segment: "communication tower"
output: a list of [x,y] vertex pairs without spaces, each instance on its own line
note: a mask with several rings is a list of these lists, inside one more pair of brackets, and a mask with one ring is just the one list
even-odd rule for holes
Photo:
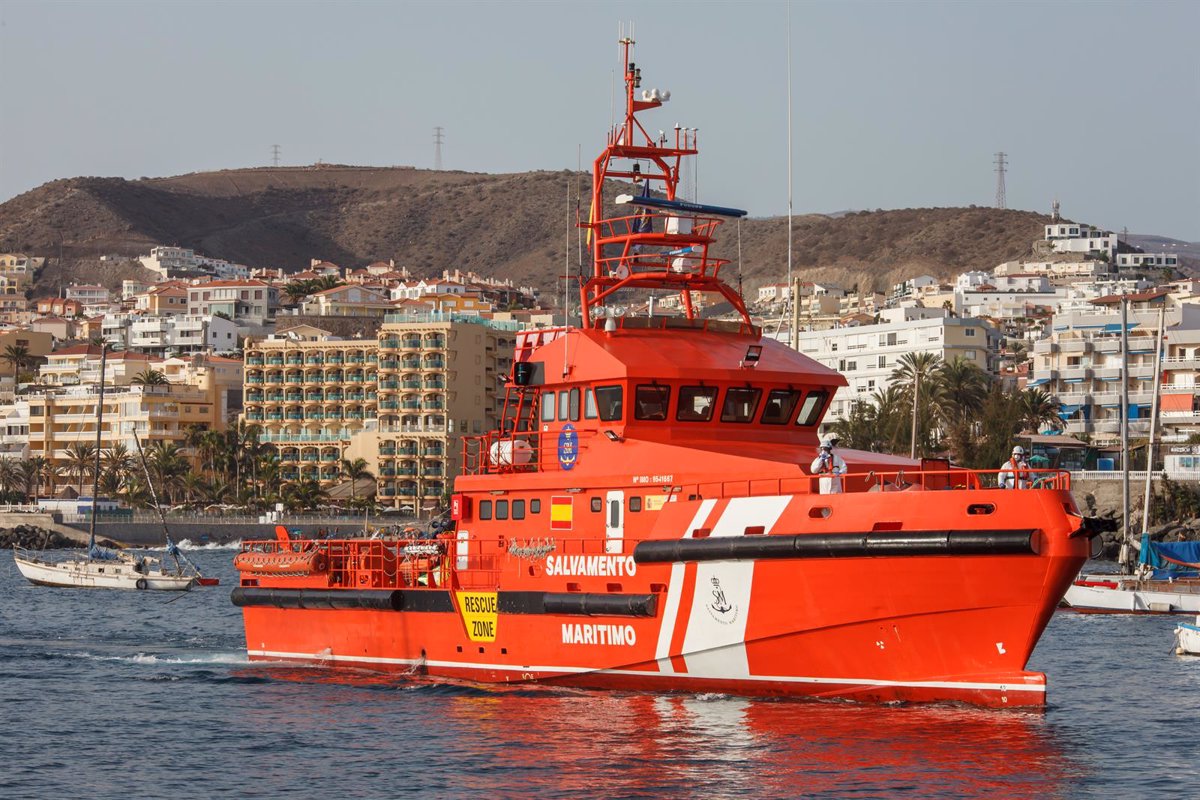
[[444,130],[442,126],[436,126],[434,130],[435,154],[434,169],[439,171],[442,170],[442,144],[444,140]]
[[279,166],[281,148],[279,144],[274,144],[271,146],[272,150],[272,159],[274,168]]
[[1001,209],[1006,209],[1005,184],[1006,160],[1006,154],[1003,152],[997,152],[995,162],[995,171],[997,175],[996,197],[995,202],[996,208]]

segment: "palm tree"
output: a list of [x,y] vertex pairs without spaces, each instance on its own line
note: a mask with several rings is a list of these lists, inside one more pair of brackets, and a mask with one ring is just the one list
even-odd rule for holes
[[86,478],[95,474],[95,467],[96,451],[93,445],[81,442],[71,443],[66,450],[66,472],[68,476],[75,476],[80,495],[84,494],[84,482]]
[[150,368],[147,368],[133,378],[132,383],[136,385],[147,386],[161,386],[170,383],[163,372]]
[[306,479],[286,485],[283,494],[285,503],[293,510],[315,510],[323,499],[327,499],[327,493],[317,480],[311,479]]
[[8,362],[12,365],[14,372],[14,378],[17,383],[20,383],[21,374],[29,362],[31,357],[27,346],[14,344],[6,346],[4,351],[0,358]]
[[1059,415],[1060,403],[1041,388],[1034,387],[1026,389],[1020,393],[1019,400],[1022,424],[1025,428],[1033,433],[1037,433],[1044,422],[1048,424],[1057,431],[1062,425],[1062,421]]
[[117,443],[102,453],[102,478],[111,472],[120,480],[126,479],[136,467],[135,460],[124,443]]
[[[922,385],[927,399],[937,387],[931,382],[941,362],[941,357],[935,353],[925,352],[905,353],[898,361],[898,365],[891,374],[892,381],[899,384],[907,397],[911,398],[912,420],[910,458],[916,459],[918,450],[919,409],[922,398]],[[926,436],[930,433],[927,425]]]
[[989,378],[976,364],[958,356],[952,361],[942,363],[935,376],[939,391],[938,417],[946,436],[952,456],[958,464],[966,463],[976,442],[975,429],[980,419],[979,413],[987,396]]
[[39,459],[40,469],[38,474],[39,482],[47,487],[47,496],[54,496],[57,481],[61,474],[60,466],[48,459],[41,457],[36,457]]
[[351,497],[352,504],[357,505],[356,488],[356,481],[363,479],[374,479],[373,473],[368,469],[369,465],[366,459],[362,458],[356,458],[352,460],[346,459],[342,459],[340,465],[340,472],[342,476],[350,481]]
[[160,440],[154,442],[146,449],[145,456],[150,477],[159,493],[159,499],[172,503],[176,496],[184,475],[189,472],[189,465],[177,445],[172,442]]
[[27,498],[31,498],[33,503],[37,504],[41,476],[46,460],[43,456],[35,456],[18,463],[17,470],[20,481]]

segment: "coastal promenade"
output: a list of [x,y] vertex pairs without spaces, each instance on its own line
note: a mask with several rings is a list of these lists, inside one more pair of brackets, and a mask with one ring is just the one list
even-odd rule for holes
[[[175,515],[167,517],[171,536],[177,542],[224,544],[242,539],[273,538],[275,525],[281,524],[306,536],[321,534],[353,536],[365,531],[396,526],[414,525],[422,529],[426,524],[422,521],[394,515],[372,517],[336,515],[310,515],[281,517],[278,521],[264,522],[253,516],[238,516]],[[102,513],[96,524],[96,537],[128,546],[157,546],[163,543],[162,524],[155,514],[138,513],[133,516],[120,519],[106,519]],[[0,511],[0,529],[30,526],[56,532],[81,543],[88,540],[89,521],[85,515],[55,513],[40,511]]]

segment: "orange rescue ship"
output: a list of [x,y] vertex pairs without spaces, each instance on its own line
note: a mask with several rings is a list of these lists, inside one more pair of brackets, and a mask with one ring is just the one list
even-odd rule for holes
[[[235,561],[241,578],[232,600],[243,609],[249,658],[345,665],[483,682],[539,682],[583,687],[913,701],[961,701],[993,706],[1039,706],[1045,703],[1046,676],[1026,670],[1027,661],[1056,606],[1089,554],[1089,532],[1069,491],[1069,475],[1048,471],[1030,489],[999,490],[992,475],[869,452],[841,452],[849,467],[841,493],[825,494],[809,467],[817,453],[819,425],[843,377],[780,343],[762,336],[739,295],[718,276],[725,262],[709,254],[719,223],[744,211],[683,201],[677,193],[686,158],[697,154],[694,130],[649,135],[637,116],[662,105],[667,93],[640,89],[640,70],[630,60],[632,42],[625,39],[625,112],[593,166],[590,276],[581,282],[580,325],[521,333],[507,385],[503,429],[464,440],[464,469],[451,500],[453,527],[434,539],[355,539],[247,542]],[[679,315],[626,316],[615,310],[639,294],[677,297]],[[712,298],[733,308],[734,322],[700,318],[696,298]],[[630,190],[612,200],[604,194],[620,181]]]

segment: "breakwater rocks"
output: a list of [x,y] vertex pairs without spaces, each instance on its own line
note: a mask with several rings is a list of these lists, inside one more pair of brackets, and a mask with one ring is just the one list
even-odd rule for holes
[[[33,525],[19,525],[9,528],[0,528],[0,549],[11,549],[15,546],[30,549],[62,549],[86,547],[86,538],[82,541],[77,538],[70,537],[58,532]],[[101,546],[111,548],[119,547],[105,538],[96,542]]]
[[[1120,515],[1110,511],[1097,516],[1088,518],[1088,524],[1092,529],[1101,531],[1100,538],[1102,545],[1100,558],[1115,560],[1118,556],[1121,544]],[[1184,521],[1170,522],[1150,527],[1149,534],[1152,541],[1165,542],[1200,541],[1200,517]],[[1132,520],[1133,531],[1140,530],[1142,520],[1139,518]]]

